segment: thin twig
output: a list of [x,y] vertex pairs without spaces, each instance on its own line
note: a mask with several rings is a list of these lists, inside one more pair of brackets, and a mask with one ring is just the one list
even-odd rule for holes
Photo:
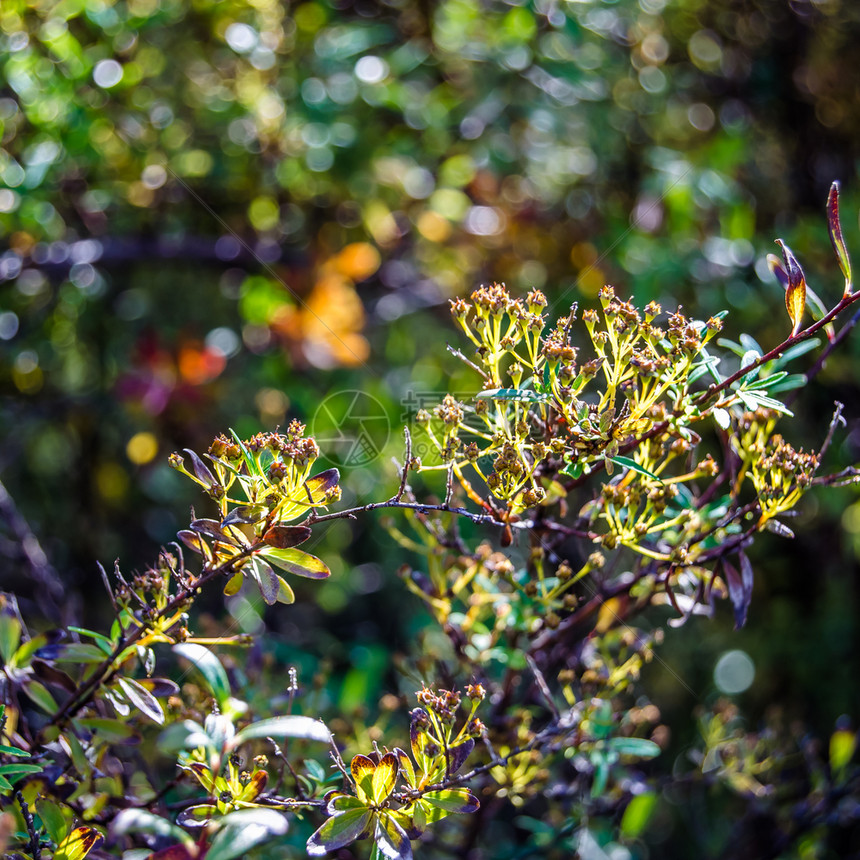
[[30,839],[30,852],[32,856],[32,860],[41,860],[41,848],[38,831],[37,832],[32,814],[22,792],[19,790],[15,792],[15,796],[21,809],[22,816]]

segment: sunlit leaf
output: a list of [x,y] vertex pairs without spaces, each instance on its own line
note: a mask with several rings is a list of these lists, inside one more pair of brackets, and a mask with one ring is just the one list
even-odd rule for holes
[[792,323],[792,337],[800,330],[803,315],[806,305],[806,283],[803,271],[790,249],[785,243],[778,239],[777,243],[782,248],[785,271],[788,278],[788,284],[786,288],[785,299],[786,308]]
[[[217,807],[212,804],[199,804],[183,809],[177,816],[177,823],[183,827],[193,830],[205,827],[217,814]],[[211,792],[211,786],[206,790]]]
[[233,596],[240,591],[244,582],[244,571],[239,570],[230,577],[225,586],[223,592],[225,596]]
[[411,760],[405,751],[396,747],[393,751],[398,758],[399,770],[402,776],[410,787],[415,787],[417,784],[414,768]]
[[398,772],[398,762],[395,754],[390,752],[383,755],[375,769],[372,779],[372,796],[375,804],[381,804],[394,789]]
[[221,524],[224,527],[239,524],[251,524],[256,523],[265,518],[268,509],[264,505],[257,504],[253,505],[245,505],[234,508],[223,520]]
[[206,854],[206,860],[233,860],[244,855],[256,846],[273,838],[285,834],[288,828],[287,819],[280,813],[272,809],[252,809],[238,810],[230,813],[220,820],[220,828]]
[[295,603],[295,595],[291,587],[284,578],[277,574],[279,588],[276,600],[280,603],[288,605]]
[[373,798],[373,778],[376,766],[370,758],[364,755],[359,754],[352,759],[350,768],[351,774],[355,784],[357,797],[364,803],[371,803]]
[[0,610],[0,656],[4,663],[9,663],[18,648],[22,630],[20,621],[14,612],[10,604],[6,604]]
[[117,835],[123,835],[130,832],[137,832],[162,838],[169,838],[187,844],[192,844],[192,840],[182,829],[171,822],[145,809],[124,809],[114,818],[111,828],[112,832]]
[[620,829],[622,836],[627,839],[635,839],[639,837],[647,826],[653,815],[658,798],[654,792],[644,792],[640,794],[634,795],[624,812],[621,822]]
[[478,800],[467,788],[453,788],[427,792],[422,795],[422,799],[428,803],[448,813],[458,813],[462,814],[475,812],[481,806]]
[[174,653],[192,662],[201,673],[210,691],[220,706],[224,704],[230,695],[230,686],[226,672],[215,654],[203,646],[196,643],[182,643],[173,646]]
[[324,579],[331,575],[330,569],[322,560],[310,554],[298,549],[279,549],[275,547],[264,547],[257,555],[264,556],[267,561],[292,574],[312,579]]
[[333,815],[337,813],[360,808],[366,808],[366,804],[362,803],[357,797],[338,791],[333,791],[326,795],[327,801],[326,810],[329,815]]
[[93,827],[83,826],[74,829],[58,846],[53,856],[55,860],[81,860],[94,848],[103,841],[104,837]]
[[406,833],[393,816],[385,812],[380,812],[376,817],[376,826],[373,837],[379,852],[389,860],[412,860],[413,855],[410,841]]
[[123,677],[119,677],[117,683],[130,702],[144,714],[158,724],[164,724],[164,713],[160,703],[152,694],[133,679]]
[[306,497],[308,502],[313,505],[318,505],[324,503],[327,496],[338,484],[340,475],[336,468],[332,468],[321,473],[307,480],[304,485],[300,494]]
[[370,826],[373,820],[373,815],[370,809],[363,808],[347,811],[330,817],[309,839],[306,846],[307,854],[313,857],[319,857],[343,847],[358,839],[367,838],[370,834]]
[[269,605],[273,605],[277,600],[279,594],[280,588],[279,580],[272,567],[257,554],[252,557],[249,567],[252,574],[253,578],[257,583],[264,600]]
[[840,774],[851,760],[856,750],[857,744],[857,737],[856,733],[847,729],[838,729],[831,735],[829,747],[829,760],[831,771],[835,774]]
[[193,473],[201,483],[210,488],[216,486],[218,482],[208,467],[194,451],[186,448],[184,451],[189,457],[191,461]]
[[299,739],[319,741],[325,743],[331,743],[331,733],[324,723],[311,717],[296,715],[274,717],[256,722],[242,729],[236,734],[231,743],[232,748],[252,739],[270,737],[275,739],[288,737]]
[[839,182],[833,182],[830,189],[827,202],[827,211],[829,234],[838,259],[839,265],[845,279],[844,296],[848,296],[852,290],[852,272],[850,260],[842,230],[839,212]]

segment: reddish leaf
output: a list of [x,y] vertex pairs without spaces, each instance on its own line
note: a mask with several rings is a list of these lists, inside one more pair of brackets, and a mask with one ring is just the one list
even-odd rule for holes
[[332,468],[321,473],[311,478],[306,481],[303,488],[309,503],[313,505],[317,505],[323,503],[328,493],[338,485],[339,477],[339,472],[336,468]]
[[792,337],[799,331],[806,305],[806,293],[807,289],[803,271],[790,249],[781,240],[777,239],[777,244],[781,246],[788,282],[785,297],[785,303],[792,325]]
[[210,488],[216,486],[218,482],[206,465],[194,451],[190,449],[183,449],[190,457],[192,464],[192,469],[196,477],[203,483],[209,486]]
[[310,528],[305,526],[297,526],[275,525],[264,533],[263,537],[263,541],[273,547],[283,549],[292,548],[304,542],[310,537],[312,533]]
[[827,205],[828,226],[831,240],[838,259],[839,265],[845,279],[844,296],[848,296],[852,290],[852,273],[850,260],[843,235],[839,213],[839,182],[833,182],[828,196]]
[[257,523],[265,517],[267,509],[264,505],[257,504],[255,505],[243,505],[231,510],[221,523],[224,527],[237,524],[250,524]]
[[739,629],[745,625],[748,610],[752,595],[753,581],[753,572],[750,564],[744,553],[739,554],[741,564],[741,573],[725,558],[722,563],[725,581],[728,589],[729,597],[733,607],[735,619],[735,629]]
[[456,746],[447,748],[447,771],[449,776],[454,774],[458,771],[474,748],[475,742],[473,739],[469,738]]

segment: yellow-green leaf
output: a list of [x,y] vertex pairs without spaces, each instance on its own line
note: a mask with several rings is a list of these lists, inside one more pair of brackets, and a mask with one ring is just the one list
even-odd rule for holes
[[398,771],[398,764],[396,756],[389,752],[382,757],[373,774],[372,783],[372,794],[374,803],[378,805],[385,801],[394,788]]
[[352,760],[350,769],[356,788],[356,793],[359,800],[363,803],[368,804],[372,802],[373,794],[373,779],[376,766],[370,758],[360,754],[355,756]]
[[103,836],[92,827],[84,826],[75,829],[59,844],[54,855],[54,860],[80,860],[84,857],[97,845],[103,840]]
[[292,589],[285,579],[279,575],[276,574],[279,586],[278,595],[277,593],[276,602],[289,605],[295,602],[295,595]]
[[242,586],[244,581],[244,573],[241,571],[237,571],[228,581],[224,588],[223,592],[225,596],[232,596],[238,593]]
[[857,739],[855,733],[847,729],[837,729],[831,737],[829,748],[829,758],[831,770],[835,775],[840,773],[850,761],[853,756],[856,749]]
[[312,857],[321,857],[332,851],[339,849],[358,839],[367,837],[374,817],[372,811],[366,808],[358,808],[332,816],[311,836],[307,843],[306,848],[308,855]]
[[315,556],[295,548],[280,549],[275,547],[267,546],[260,550],[258,554],[264,557],[267,561],[292,574],[313,579],[323,579],[330,576],[330,570],[324,562]]
[[792,336],[796,335],[800,328],[806,305],[806,286],[805,277],[802,269],[791,251],[785,243],[778,239],[777,241],[782,251],[788,283],[785,295],[785,303],[792,325]]

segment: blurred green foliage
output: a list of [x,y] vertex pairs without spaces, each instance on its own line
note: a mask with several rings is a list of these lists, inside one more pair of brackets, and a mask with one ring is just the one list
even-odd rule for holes
[[[313,0],[289,6],[275,0],[28,0],[2,0],[0,21],[0,477],[66,586],[57,609],[93,611],[94,560],[147,558],[181,526],[193,497],[165,464],[170,450],[204,446],[225,425],[247,435],[298,417],[311,423],[326,393],[362,390],[379,401],[393,429],[446,390],[447,299],[494,278],[517,290],[543,288],[556,311],[593,298],[606,280],[640,301],[682,302],[702,318],[728,307],[735,325],[770,346],[785,336],[781,289],[764,262],[778,234],[802,257],[811,284],[822,296],[837,296],[839,277],[823,228],[823,202],[832,179],[843,181],[846,238],[857,249],[860,68],[855,61],[860,9],[852,0],[645,0],[534,2]],[[754,657],[757,681],[744,697],[755,719],[773,709],[809,720],[825,734],[841,712],[857,714],[856,572],[860,549],[860,500],[845,489],[806,503],[792,544],[772,535],[756,562],[760,575],[747,629],[732,634],[729,621],[679,630],[663,657],[689,689],[656,664],[645,675],[676,734],[679,756],[699,731],[688,717],[695,703],[716,696],[712,672],[718,653],[739,647]],[[332,524],[319,547],[334,572],[302,617],[241,611],[242,625],[273,630],[265,658],[276,667],[324,649],[333,678],[318,695],[359,710],[392,685],[381,678],[421,626],[417,617],[393,612],[405,598],[392,572],[409,557],[368,521]],[[835,397],[848,404],[849,428],[830,453],[839,464],[858,459],[857,340],[849,340],[797,405],[796,442],[813,448]],[[5,584],[35,604],[53,573],[21,550],[20,529],[9,519],[0,524]],[[388,457],[402,455],[401,439],[392,433],[377,459],[343,471],[346,500],[381,498],[397,485]],[[660,852],[679,857],[698,813],[682,805],[660,830]],[[710,852],[723,851],[729,820],[717,817]]]

